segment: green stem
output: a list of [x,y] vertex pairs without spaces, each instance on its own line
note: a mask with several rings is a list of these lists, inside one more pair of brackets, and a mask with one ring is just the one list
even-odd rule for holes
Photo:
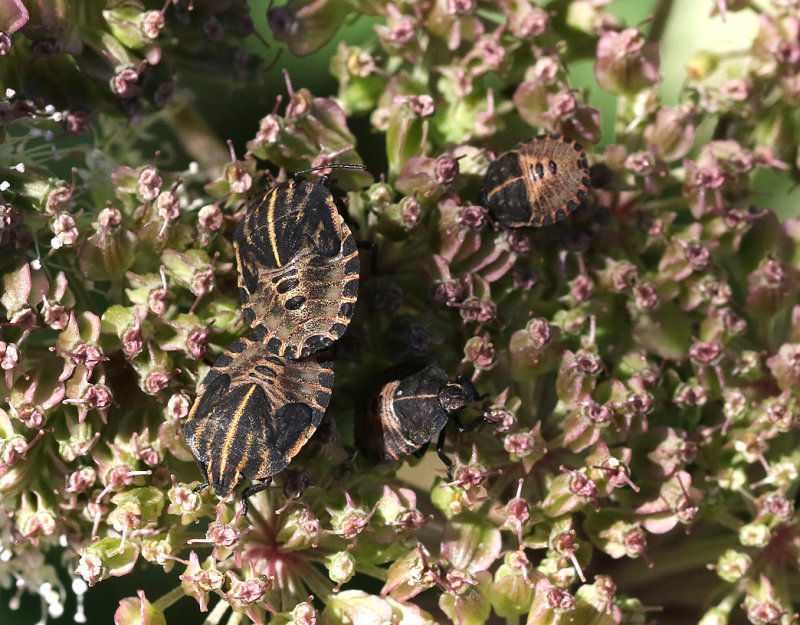
[[325,603],[327,603],[332,595],[331,590],[331,583],[329,579],[321,574],[314,566],[307,564],[303,569],[301,573],[302,581],[306,585],[313,595]]
[[674,0],[662,0],[658,4],[654,13],[648,38],[649,41],[654,42],[660,41],[663,36],[670,13],[674,3]]
[[175,603],[186,596],[185,592],[182,586],[178,585],[155,601],[152,604],[154,608],[162,612]]
[[204,625],[218,625],[230,607],[230,604],[224,600],[220,600],[214,607],[204,621]]
[[359,572],[365,574],[385,582],[387,578],[388,571],[386,569],[373,565],[367,565],[356,563],[355,569]]

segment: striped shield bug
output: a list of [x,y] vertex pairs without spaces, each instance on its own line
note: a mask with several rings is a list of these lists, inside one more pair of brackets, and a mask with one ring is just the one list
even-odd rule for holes
[[518,145],[512,150],[503,154],[489,165],[483,184],[483,203],[495,220],[504,227],[537,227],[550,225],[564,218],[580,206],[587,196],[591,184],[586,155],[580,144],[557,134],[540,135]]
[[[355,431],[356,444],[369,457],[378,461],[398,460],[410,454],[423,453],[431,439],[438,434],[437,452],[450,472],[452,461],[443,454],[445,427],[452,418],[460,431],[466,431],[457,416],[457,412],[480,397],[471,381],[462,375],[450,381],[446,372],[437,364],[433,363],[410,373],[408,367],[392,368],[384,374],[382,384],[369,397],[367,406],[359,413]],[[476,419],[475,426],[484,420]]]
[[242,479],[266,480],[260,484],[245,489],[242,500],[246,514],[246,498],[267,486],[271,476],[283,470],[312,435],[321,421],[330,399],[334,376],[331,364],[314,356],[300,360],[288,360],[265,351],[259,329],[255,329],[231,345],[215,362],[201,384],[198,396],[184,425],[184,437],[205,478],[204,486],[210,484],[219,497],[228,496]]
[[[291,359],[304,357],[329,346],[345,332],[354,312],[358,291],[360,264],[356,242],[340,213],[332,194],[323,183],[293,179],[270,188],[262,199],[249,207],[234,233],[233,242],[239,270],[239,288],[245,322],[252,327],[260,326],[266,331],[265,346],[271,353]],[[364,169],[361,165],[328,165],[332,167]],[[323,169],[318,166],[295,175]]]

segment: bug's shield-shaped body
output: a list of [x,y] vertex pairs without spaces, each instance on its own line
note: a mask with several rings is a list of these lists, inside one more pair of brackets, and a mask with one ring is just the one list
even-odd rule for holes
[[541,135],[520,144],[491,163],[487,171],[483,185],[483,202],[494,218],[504,227],[537,227],[550,225],[565,217],[581,205],[587,196],[590,185],[589,170],[585,152],[577,142],[558,135]]
[[431,364],[411,375],[390,374],[388,379],[370,398],[366,411],[360,415],[361,422],[357,424],[355,432],[357,445],[371,458],[386,461],[399,459],[420,449],[444,428],[450,415],[444,408],[440,399],[440,392],[448,384],[448,377],[445,371],[435,364]]
[[356,243],[349,228],[344,222],[328,189],[320,183],[290,180],[269,190],[263,200],[250,207],[234,233],[234,246],[239,267],[239,286],[245,322],[252,327],[260,326],[265,331],[264,340],[267,349],[276,355],[294,359],[303,357],[329,346],[345,332],[354,312],[357,297],[360,265]]
[[217,359],[201,385],[198,396],[184,426],[185,438],[206,479],[220,497],[226,497],[242,479],[262,480],[283,470],[311,436],[321,421],[330,399],[334,378],[330,362],[321,361],[314,357],[301,360],[289,360],[267,353],[260,342],[245,337],[235,342]]

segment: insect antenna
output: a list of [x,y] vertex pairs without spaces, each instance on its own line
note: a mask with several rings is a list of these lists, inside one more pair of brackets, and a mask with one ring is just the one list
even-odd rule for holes
[[313,167],[303,170],[298,171],[293,174],[293,178],[301,175],[327,169],[340,169],[363,170],[367,169],[365,165],[353,164],[339,164],[334,163],[325,165]]

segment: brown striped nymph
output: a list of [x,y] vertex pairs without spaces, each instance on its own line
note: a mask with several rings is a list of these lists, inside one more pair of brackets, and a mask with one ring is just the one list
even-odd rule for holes
[[216,360],[200,386],[198,396],[184,425],[184,436],[205,478],[205,485],[210,484],[220,498],[229,495],[240,481],[246,479],[267,481],[244,490],[243,500],[269,484],[268,478],[284,469],[312,435],[321,421],[329,402],[334,379],[331,363],[314,356],[300,360],[291,360],[274,355],[264,349],[261,333],[256,328],[234,343]]
[[513,149],[503,154],[489,165],[483,184],[483,204],[495,221],[505,227],[537,227],[550,225],[562,219],[574,211],[585,201],[591,184],[586,154],[580,144],[560,135],[540,135],[518,145]]
[[265,346],[273,354],[291,359],[304,357],[329,346],[345,332],[354,313],[357,296],[360,267],[357,245],[328,188],[320,182],[290,180],[270,189],[262,199],[249,207],[236,229],[233,240],[239,271],[239,289],[245,322],[251,327],[259,326],[266,331]]

